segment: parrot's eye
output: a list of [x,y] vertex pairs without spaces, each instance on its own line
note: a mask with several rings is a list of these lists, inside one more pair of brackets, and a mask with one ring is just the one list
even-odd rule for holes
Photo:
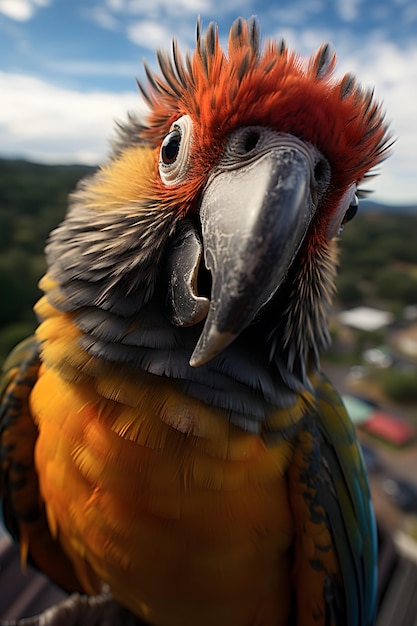
[[191,139],[192,137],[192,122],[190,116],[184,115],[172,125],[170,131],[163,140],[160,151],[159,168],[161,179],[167,185],[171,185],[178,184],[184,181],[188,170]]
[[359,204],[358,197],[356,194],[357,188],[356,184],[352,184],[343,195],[337,208],[329,223],[327,231],[327,238],[329,240],[336,236],[340,235],[343,230],[345,224],[353,219],[356,214]]
[[164,165],[168,166],[173,164],[176,160],[178,156],[180,148],[181,138],[181,132],[175,127],[165,138],[162,144],[161,149],[161,160]]

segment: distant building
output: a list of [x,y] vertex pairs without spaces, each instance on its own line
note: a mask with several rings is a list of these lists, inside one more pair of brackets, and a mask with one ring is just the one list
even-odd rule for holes
[[397,350],[405,356],[413,359],[417,359],[417,324],[414,323],[403,329],[397,332],[394,337],[394,342]]
[[394,446],[401,447],[411,443],[416,440],[417,434],[417,429],[411,424],[397,417],[391,415],[382,411],[374,411],[367,420],[360,425],[361,429],[370,435]]
[[394,322],[395,316],[390,312],[364,306],[363,306],[340,312],[337,317],[339,322],[344,325],[359,330],[371,332],[379,330],[388,326]]

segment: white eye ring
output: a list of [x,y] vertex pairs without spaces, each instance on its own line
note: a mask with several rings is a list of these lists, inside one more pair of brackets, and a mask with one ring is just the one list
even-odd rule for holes
[[329,241],[340,234],[342,231],[345,223],[351,219],[356,211],[352,212],[352,216],[348,218],[348,214],[350,207],[357,207],[358,203],[356,194],[357,190],[357,185],[353,182],[342,197],[334,214],[329,221],[327,228],[327,240]]
[[168,186],[178,184],[184,181],[189,167],[190,148],[192,141],[192,134],[193,126],[191,118],[186,114],[172,124],[169,132],[163,140],[160,151],[159,164],[159,170],[162,181]]

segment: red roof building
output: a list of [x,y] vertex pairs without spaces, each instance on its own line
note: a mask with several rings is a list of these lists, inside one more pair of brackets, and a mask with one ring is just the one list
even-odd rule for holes
[[381,411],[374,411],[368,420],[361,424],[361,429],[367,433],[390,444],[400,447],[406,445],[417,438],[417,429],[411,424],[399,418],[390,415]]

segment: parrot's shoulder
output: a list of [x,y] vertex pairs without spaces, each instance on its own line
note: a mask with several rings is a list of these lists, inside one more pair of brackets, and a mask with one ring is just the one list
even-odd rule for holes
[[[37,435],[37,429],[31,417],[29,407],[29,400],[30,392],[37,378],[40,364],[37,341],[34,337],[30,337],[16,346],[7,358],[3,366],[0,384],[0,493],[6,526],[17,539],[20,535],[18,516],[29,516],[30,503],[19,498],[22,492],[20,488],[24,489],[33,483],[33,451]],[[21,507],[20,512],[14,508],[17,501]]]
[[40,364],[38,344],[34,337],[30,337],[17,345],[5,360],[2,368],[0,382],[0,431],[1,473],[2,481],[0,485],[4,484],[4,477],[10,466],[12,456],[20,446],[24,449],[23,441],[30,435],[31,439],[36,439],[36,428],[31,418],[29,408],[29,396],[38,376]]
[[1,369],[0,386],[0,392],[1,406],[4,407],[5,393],[8,387],[18,380],[20,380],[20,373],[28,374],[31,370],[33,375],[33,380],[35,380],[39,364],[39,347],[35,336],[31,336],[20,342],[9,354],[3,364]]
[[324,376],[316,375],[312,380],[316,405],[305,421],[304,428],[300,429],[292,466],[289,474],[291,499],[297,527],[298,545],[296,549],[299,571],[303,571],[298,588],[298,604],[306,607],[311,601],[310,612],[311,616],[317,598],[324,589],[324,600],[320,609],[335,626],[355,624],[359,626],[369,626],[373,624],[376,599],[376,528],[367,475],[360,446],[355,431],[340,397],[332,385]]
[[56,539],[51,533],[48,526],[46,510],[40,495],[38,477],[34,461],[34,451],[38,436],[38,429],[31,412],[30,403],[30,395],[39,375],[40,366],[39,345],[35,337],[31,337],[19,344],[10,354],[3,366],[2,377],[0,385],[0,502],[5,525],[19,545],[22,564],[27,561],[45,573],[61,586],[67,589],[80,591],[81,587],[70,563]]

